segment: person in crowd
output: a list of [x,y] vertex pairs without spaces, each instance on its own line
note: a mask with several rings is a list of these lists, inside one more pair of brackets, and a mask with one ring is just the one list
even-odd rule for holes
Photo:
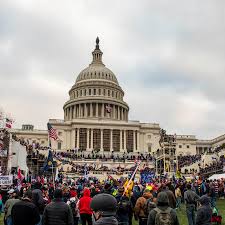
[[7,225],[13,225],[12,222],[12,218],[11,214],[12,208],[14,204],[20,201],[17,197],[18,197],[17,194],[14,189],[10,189],[8,192],[9,196],[9,198],[6,202],[4,208],[5,214],[5,218]]
[[195,218],[195,214],[197,203],[197,199],[198,201],[199,197],[195,192],[191,190],[191,184],[187,184],[187,191],[184,192],[184,199],[186,206],[186,212],[188,219],[188,221],[189,225],[195,225],[196,223]]
[[70,208],[67,204],[63,202],[63,194],[61,189],[56,189],[54,192],[54,198],[52,202],[46,206],[43,214],[42,221],[42,225],[73,225],[73,217],[72,212]]
[[3,207],[2,195],[0,193],[0,215],[1,215]]
[[174,193],[170,190],[168,185],[162,185],[162,191],[166,192],[167,195],[169,200],[169,206],[174,209],[176,208],[176,199]]
[[78,207],[80,212],[80,216],[82,224],[82,225],[86,225],[86,222],[88,225],[92,225],[92,211],[90,207],[90,203],[92,199],[90,196],[90,190],[87,188],[85,188],[83,192],[83,197],[81,197],[79,203],[78,202]]
[[209,188],[209,192],[208,196],[210,197],[210,203],[212,208],[216,207],[216,195],[215,188],[213,183],[211,183]]
[[[32,200],[33,202],[37,207],[39,211],[40,217],[41,219],[42,217],[42,216],[44,209],[45,205],[45,201],[43,197],[43,194],[41,190],[42,184],[39,182],[35,182],[34,185],[34,190],[32,192]],[[41,220],[40,218],[40,222],[36,225],[41,225]]]
[[80,215],[79,214],[79,207],[78,209],[79,200],[77,196],[77,193],[74,188],[71,188],[70,194],[70,198],[67,202],[68,205],[70,206],[73,216],[74,225],[78,225]]
[[103,193],[102,194],[98,194],[95,196],[93,198],[90,206],[93,211],[93,225],[118,225],[118,222],[116,218],[117,204],[117,200],[112,195]]
[[157,207],[150,212],[148,218],[147,225],[169,225],[167,224],[174,225],[179,225],[179,223],[177,215],[175,210],[170,207],[169,206],[169,199],[167,193],[163,191],[164,192],[160,192],[157,197]]
[[124,196],[124,191],[125,191],[124,187],[119,187],[118,190],[118,194],[116,195],[117,205],[117,219],[119,224],[124,225],[129,225],[129,219],[131,213],[132,215],[131,203],[130,199],[125,195]]
[[138,198],[134,209],[135,217],[135,218],[139,220],[139,225],[146,225],[147,223],[147,216],[145,210],[146,201],[149,199],[153,199],[153,195],[151,194],[150,190],[146,189],[145,190],[143,194],[144,195]]
[[199,201],[201,205],[199,209],[197,210],[196,225],[211,225],[212,211],[210,204],[210,199],[205,195],[203,196],[199,199]]
[[176,203],[176,209],[180,209],[182,197],[181,188],[180,190],[180,186],[179,183],[176,187],[175,191]]
[[39,212],[38,209],[34,203],[32,203],[32,193],[29,189],[28,191],[24,193],[24,196],[21,201],[17,202],[13,205],[11,213],[12,219],[12,224],[15,225],[37,225],[40,220]]

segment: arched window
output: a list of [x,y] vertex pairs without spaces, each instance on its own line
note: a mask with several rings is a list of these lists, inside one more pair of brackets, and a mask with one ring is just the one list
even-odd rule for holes
[[103,94],[105,97],[105,89],[103,89]]
[[99,89],[99,95],[101,95],[101,89]]
[[86,89],[84,89],[84,96],[86,96]]
[[89,89],[89,95],[91,95],[91,89]]
[[94,89],[94,95],[96,95],[96,89]]
[[110,90],[108,90],[108,96],[110,96]]

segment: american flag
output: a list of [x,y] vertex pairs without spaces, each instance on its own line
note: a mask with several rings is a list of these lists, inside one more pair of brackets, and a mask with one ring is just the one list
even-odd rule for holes
[[6,120],[5,127],[10,129],[11,127],[12,129],[12,123],[14,122],[10,119],[6,118]]
[[108,104],[107,106],[106,104],[106,109],[107,113],[111,113],[112,109],[112,107]]
[[49,138],[51,138],[55,140],[57,140],[58,139],[57,130],[52,127],[50,123],[48,123],[47,126],[48,128]]

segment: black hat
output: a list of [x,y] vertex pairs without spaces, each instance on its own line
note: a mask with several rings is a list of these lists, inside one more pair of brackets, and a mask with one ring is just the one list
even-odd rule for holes
[[109,194],[101,193],[103,194],[98,194],[95,196],[93,198],[90,205],[91,209],[96,212],[99,211],[104,216],[115,216],[116,214],[117,207],[117,203],[116,198]]
[[61,189],[57,189],[53,192],[55,193],[53,194],[55,199],[60,198],[64,197],[63,196],[62,190]]

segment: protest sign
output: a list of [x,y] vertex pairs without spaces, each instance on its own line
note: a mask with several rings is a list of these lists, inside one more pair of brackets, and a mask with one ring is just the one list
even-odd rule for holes
[[13,183],[13,176],[12,175],[9,175],[5,176],[0,176],[0,185],[5,185],[3,186],[8,185],[12,185]]

